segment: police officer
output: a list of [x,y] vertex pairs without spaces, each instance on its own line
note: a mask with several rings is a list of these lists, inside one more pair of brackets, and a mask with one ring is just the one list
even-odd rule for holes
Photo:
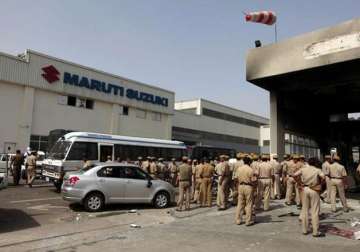
[[290,206],[293,202],[293,194],[295,190],[295,201],[298,206],[300,206],[300,198],[299,189],[296,185],[296,182],[294,178],[294,174],[298,169],[299,165],[298,163],[299,159],[299,155],[294,154],[291,159],[287,162],[286,175],[286,189],[285,204]]
[[193,203],[200,203],[200,192],[201,180],[200,175],[201,165],[203,164],[199,163],[196,159],[194,159],[192,168],[193,180],[193,185],[194,191],[192,199],[193,199]]
[[143,162],[142,162],[141,166],[142,170],[143,170],[148,173],[150,173],[150,168],[149,170],[150,166],[150,161],[151,157],[149,156],[147,156],[146,160]]
[[319,232],[319,222],[320,204],[320,200],[321,180],[325,179],[325,176],[321,170],[315,166],[318,161],[314,158],[309,159],[309,165],[304,166],[293,174],[294,178],[295,177],[301,176],[301,181],[303,185],[301,218],[302,224],[302,231],[304,235],[308,234],[309,229],[309,220],[308,215],[310,209],[311,211],[311,217],[313,232],[313,237],[320,237],[324,235]]
[[212,180],[215,170],[214,171],[214,166],[211,165],[207,159],[207,158],[202,159],[204,163],[201,167],[199,174],[201,179],[200,196],[200,207],[211,207],[212,203],[212,195],[211,190]]
[[265,211],[269,210],[270,196],[271,187],[273,176],[273,168],[269,161],[269,156],[267,155],[262,155],[262,161],[259,165],[259,171],[258,169],[259,174],[258,181],[258,192],[256,204],[257,210],[258,208],[259,210],[262,199],[263,199],[264,211]]
[[217,172],[219,176],[218,187],[218,191],[219,203],[218,210],[224,210],[227,208],[228,198],[228,192],[229,188],[228,188],[230,181],[230,168],[228,162],[227,163],[228,157],[225,155],[221,155],[220,158],[220,163],[216,166],[218,166],[218,168]]
[[174,186],[176,186],[177,172],[178,169],[176,164],[176,160],[177,159],[173,158],[172,157],[171,162],[168,167],[168,168],[170,172],[170,176],[171,184]]
[[182,163],[178,168],[179,191],[179,198],[178,205],[176,210],[178,211],[182,211],[182,209],[184,202],[184,193],[185,195],[185,210],[190,210],[190,190],[191,184],[192,170],[191,166],[190,166],[187,161],[188,159],[185,155],[182,159]]
[[157,174],[159,179],[164,180],[165,176],[165,172],[166,166],[163,162],[165,160],[162,158],[158,158],[158,161],[156,165],[157,167]]
[[12,166],[13,180],[14,185],[18,185],[21,175],[21,165],[22,165],[24,160],[20,150],[17,150],[16,153],[16,155],[12,157],[10,165],[11,168]]
[[240,167],[236,170],[235,179],[236,183],[238,186],[238,202],[236,210],[235,219],[235,223],[239,226],[242,222],[242,216],[245,211],[245,226],[249,226],[254,224],[253,215],[253,198],[254,184],[256,177],[253,169],[250,167],[251,161],[250,157],[247,156],[243,158],[244,165]]
[[349,210],[348,206],[347,205],[345,194],[344,181],[347,177],[347,173],[344,167],[339,163],[340,159],[339,155],[334,155],[333,159],[333,163],[329,167],[329,174],[331,186],[330,198],[331,202],[331,207],[333,212],[336,212],[336,193],[338,192],[340,200],[342,204],[344,212],[348,212]]
[[244,165],[243,158],[242,152],[241,154],[240,152],[236,154],[236,161],[233,165],[232,179],[233,183],[232,182],[233,188],[233,193],[232,197],[233,201],[232,203],[235,207],[237,205],[238,201],[238,185],[236,179],[237,170],[242,166]]
[[277,199],[280,199],[281,197],[281,184],[282,168],[281,164],[278,161],[278,157],[276,153],[274,156],[273,154],[273,159],[271,162],[272,167],[274,176],[273,187],[273,197]]
[[36,174],[36,162],[37,158],[36,157],[37,153],[36,151],[32,151],[30,156],[27,157],[26,164],[28,186],[31,188],[34,180],[35,180]]
[[326,178],[326,189],[321,196],[322,197],[323,197],[325,202],[329,204],[330,202],[330,195],[331,185],[330,180],[331,182],[329,175],[329,167],[331,164],[331,156],[329,155],[325,155],[325,160],[323,164],[322,165],[322,172],[325,174]]
[[158,178],[158,174],[156,162],[155,163],[156,158],[155,157],[151,157],[150,159],[149,170],[150,175],[153,179],[157,179]]

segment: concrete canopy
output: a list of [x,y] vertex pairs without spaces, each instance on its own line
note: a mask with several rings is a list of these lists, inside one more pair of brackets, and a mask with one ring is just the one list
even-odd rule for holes
[[249,82],[270,91],[271,129],[271,152],[284,153],[284,132],[294,132],[314,138],[318,143],[323,153],[328,152],[331,147],[337,147],[343,155],[350,157],[350,149],[354,146],[360,146],[359,121],[347,121],[347,113],[360,112],[360,19],[354,19],[335,26],[308,33],[274,44],[252,49],[247,54],[246,78]]

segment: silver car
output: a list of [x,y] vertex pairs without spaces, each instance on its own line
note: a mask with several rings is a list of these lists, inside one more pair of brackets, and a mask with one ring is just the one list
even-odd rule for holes
[[147,203],[152,204],[157,208],[164,208],[168,207],[170,203],[175,202],[175,188],[170,184],[161,180],[153,179],[145,172],[136,165],[116,163],[102,163],[74,172],[65,173],[62,189],[62,195],[64,200],[83,204],[86,210],[92,212],[101,210],[106,204],[117,203]]

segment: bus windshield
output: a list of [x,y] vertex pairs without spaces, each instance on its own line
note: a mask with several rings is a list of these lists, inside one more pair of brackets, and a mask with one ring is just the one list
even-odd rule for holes
[[71,146],[71,142],[67,141],[65,141],[59,140],[61,141],[57,141],[51,149],[49,153],[49,154],[48,158],[53,159],[64,159],[67,152],[70,146]]

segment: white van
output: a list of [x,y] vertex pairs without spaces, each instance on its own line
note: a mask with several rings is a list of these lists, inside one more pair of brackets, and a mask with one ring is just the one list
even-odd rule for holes
[[106,162],[108,155],[115,161],[118,157],[122,160],[128,159],[135,161],[139,156],[146,157],[146,156],[161,157],[167,160],[174,158],[179,159],[181,156],[186,154],[186,147],[183,142],[157,139],[134,137],[83,132],[72,132],[65,135],[58,140],[51,149],[47,157],[43,162],[43,176],[49,181],[53,181],[58,190],[60,191],[63,177],[66,172],[78,170],[83,167],[83,159],[85,158],[90,161],[97,162]]

